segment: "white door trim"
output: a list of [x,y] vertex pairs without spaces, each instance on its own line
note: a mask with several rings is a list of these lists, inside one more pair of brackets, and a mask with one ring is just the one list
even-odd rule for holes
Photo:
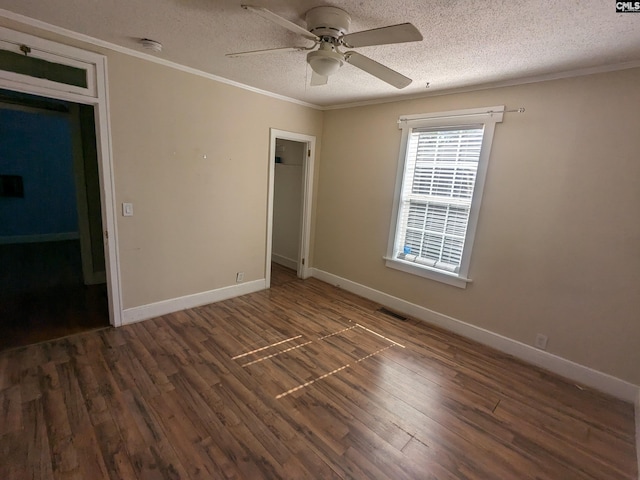
[[298,265],[297,277],[305,279],[311,276],[311,269],[309,263],[309,257],[311,233],[311,217],[313,193],[313,183],[316,137],[308,135],[270,128],[270,137],[268,181],[267,236],[266,240],[265,277],[266,288],[270,288],[271,272],[274,188],[276,145],[276,139],[288,140],[305,143],[307,154],[303,163],[303,198],[300,243],[297,261]]
[[102,219],[105,238],[105,257],[110,323],[115,326],[122,325],[122,298],[117,241],[118,237],[115,219],[115,191],[113,174],[112,147],[108,107],[107,74],[107,60],[105,56],[54,42],[5,28],[0,26],[0,40],[30,45],[54,55],[80,61],[95,66],[95,93],[88,90],[82,94],[62,89],[58,86],[54,88],[33,77],[8,75],[0,75],[0,88],[32,94],[94,106],[96,131],[96,139],[101,197]]

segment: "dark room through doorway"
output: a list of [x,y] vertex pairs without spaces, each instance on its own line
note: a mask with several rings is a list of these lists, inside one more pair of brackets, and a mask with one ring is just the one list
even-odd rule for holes
[[0,350],[39,342],[109,325],[109,315],[107,295],[94,110],[93,106],[0,89]]

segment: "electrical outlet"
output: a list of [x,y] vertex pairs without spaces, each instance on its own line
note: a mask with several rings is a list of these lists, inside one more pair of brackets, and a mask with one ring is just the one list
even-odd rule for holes
[[544,350],[546,350],[547,347],[548,337],[542,334],[537,334],[535,338],[534,346],[539,349]]
[[237,272],[236,277],[236,283],[238,283],[243,282],[244,278],[244,272]]

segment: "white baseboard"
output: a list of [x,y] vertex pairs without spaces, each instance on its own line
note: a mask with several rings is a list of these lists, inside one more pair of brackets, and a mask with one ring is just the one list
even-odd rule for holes
[[28,235],[0,236],[0,244],[36,243],[49,242],[80,239],[79,232],[62,232],[60,233]]
[[572,380],[578,383],[601,391],[628,402],[636,402],[640,387],[605,373],[590,368],[534,347],[426,308],[396,297],[318,269],[313,269],[312,276],[316,278],[373,301],[397,311],[476,341]]
[[136,307],[125,309],[122,316],[122,325],[128,324],[160,316],[186,309],[208,304],[251,293],[265,289],[266,285],[265,279],[261,279],[248,282],[190,295],[162,301]]
[[293,259],[274,253],[273,252],[271,257],[272,261],[273,262],[291,269],[296,270],[297,270],[298,266],[297,261]]

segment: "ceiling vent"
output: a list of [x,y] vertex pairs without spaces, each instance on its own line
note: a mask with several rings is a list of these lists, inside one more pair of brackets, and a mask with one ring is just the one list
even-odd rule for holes
[[149,50],[156,52],[161,52],[162,50],[162,44],[159,42],[151,39],[145,38],[140,39],[140,43],[144,49]]

